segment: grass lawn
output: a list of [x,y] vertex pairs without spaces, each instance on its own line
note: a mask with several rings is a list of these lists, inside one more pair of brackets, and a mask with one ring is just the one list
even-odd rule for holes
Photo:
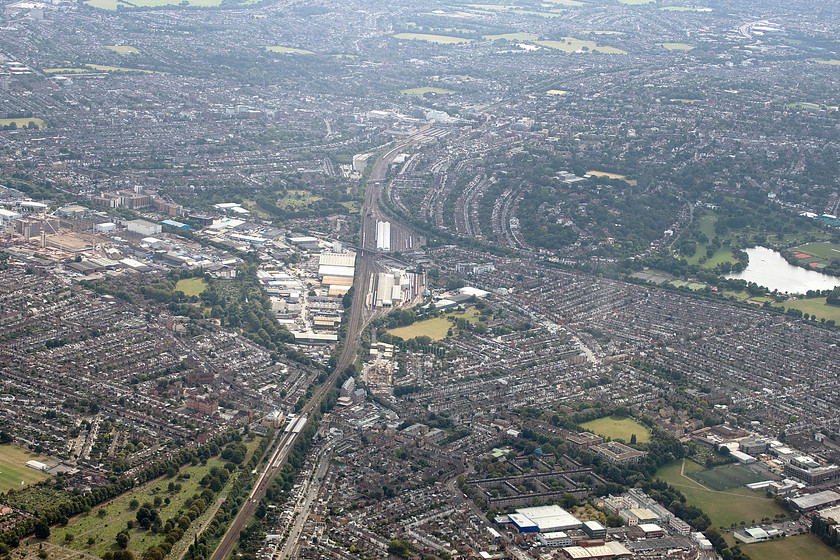
[[836,66],[840,66],[840,60],[834,59],[825,60],[817,59],[808,59],[814,62],[816,62],[820,64]]
[[138,49],[134,47],[121,45],[117,45],[115,46],[106,46],[106,48],[113,51],[123,55],[130,54],[135,54],[139,53]]
[[738,488],[723,492],[706,489],[693,479],[686,477],[690,475],[698,476],[700,472],[706,471],[703,466],[686,459],[685,464],[685,477],[680,475],[682,461],[677,461],[663,467],[657,471],[656,476],[666,482],[676,487],[685,495],[688,504],[698,507],[708,515],[713,525],[720,527],[727,528],[742,521],[749,524],[753,520],[757,521],[765,517],[774,518],[776,514],[785,513],[783,509],[771,500],[766,498],[763,493],[755,492],[745,488]]
[[826,302],[826,298],[810,298],[808,299],[799,299],[795,301],[789,301],[784,304],[785,309],[795,308],[809,314],[814,315],[819,319],[833,320],[837,323],[840,323],[840,307],[829,305]]
[[596,42],[577,39],[572,37],[563,37],[561,41],[554,41],[550,40],[533,42],[542,46],[568,53],[583,52],[596,52],[606,54],[627,54],[627,52],[613,47],[597,46]]
[[307,191],[301,190],[288,190],[285,196],[277,201],[277,206],[285,209],[298,210],[305,208],[312,203],[320,200],[323,198]]
[[484,35],[482,38],[493,41],[504,39],[511,41],[535,41],[540,38],[537,34],[525,32],[518,32],[516,33],[511,33],[491,35]]
[[[139,7],[152,7],[150,8],[160,7],[175,6],[180,5],[183,0],[127,0],[133,5]],[[216,7],[221,4],[221,0],[187,0],[188,5],[192,7]]]
[[673,50],[688,51],[693,49],[694,47],[690,45],[683,43],[675,43],[668,42],[664,43],[658,43],[658,45],[663,47],[668,50]]
[[339,203],[346,208],[350,213],[356,214],[360,212],[362,206],[361,202],[354,200],[341,202]]
[[[728,262],[735,263],[731,250],[725,247],[721,247],[709,258],[702,264],[703,268],[710,269],[715,268],[719,263]],[[690,264],[698,264],[701,257],[706,255],[706,245],[698,244],[694,255],[686,260]]]
[[401,338],[406,340],[420,336],[428,336],[434,341],[440,340],[446,337],[448,331],[453,325],[443,317],[438,317],[416,322],[411,325],[400,327],[387,331],[387,333]]
[[44,120],[39,118],[11,118],[9,119],[0,119],[0,127],[10,125],[13,123],[19,128],[26,126],[28,127],[30,123],[34,123],[39,129],[47,127]]
[[87,0],[83,3],[91,7],[105,10],[114,11],[116,10],[118,5],[121,5],[125,7],[129,7],[127,4],[123,3],[118,0]]
[[619,438],[628,443],[634,433],[638,443],[648,443],[650,440],[650,433],[644,425],[631,418],[606,417],[590,421],[580,425],[585,429],[603,437],[608,437],[614,440]]
[[400,39],[424,41],[440,44],[455,44],[472,42],[472,39],[466,38],[443,35],[416,33],[399,33],[394,35],[395,38]]
[[693,282],[689,282],[682,280],[675,280],[668,283],[676,287],[681,287],[685,286],[694,291],[702,290],[706,288],[706,284],[699,283]]
[[[700,259],[706,255],[706,251],[712,241],[717,237],[715,225],[718,220],[718,215],[709,213],[702,216],[699,220],[700,231],[709,240],[705,245],[698,243],[695,254],[685,259],[690,264],[699,264]],[[726,247],[720,247],[715,253],[702,264],[703,268],[710,269],[714,268],[719,264],[725,262],[735,263],[734,258],[730,249]],[[721,237],[721,241],[726,240]]]
[[479,314],[475,307],[471,307],[462,313],[457,312],[447,313],[446,315],[420,321],[414,323],[410,325],[389,330],[387,333],[401,338],[405,340],[419,336],[428,336],[434,341],[440,340],[446,337],[449,329],[457,330],[453,323],[448,320],[448,318],[463,318],[473,323],[477,322]]
[[682,6],[666,6],[659,9],[664,11],[685,12],[690,11],[701,12],[710,12],[713,10],[710,8],[697,8]]
[[[179,475],[189,474],[189,479],[168,478],[158,479],[119,497],[87,514],[83,514],[72,519],[66,527],[56,527],[51,530],[50,542],[63,545],[73,549],[100,557],[106,552],[116,550],[115,540],[117,533],[126,529],[128,521],[136,520],[136,510],[128,508],[130,501],[136,498],[141,504],[153,501],[155,496],[170,499],[170,503],[159,508],[159,515],[164,521],[176,515],[179,511],[184,510],[184,502],[196,493],[200,493],[199,481],[214,466],[223,466],[225,462],[218,457],[210,460],[203,466],[188,466],[180,470]],[[166,535],[152,533],[142,529],[136,528],[128,531],[131,537],[128,548],[138,557],[150,547],[162,543]],[[175,481],[183,485],[180,492],[168,492],[167,488],[169,481]],[[72,543],[66,544],[65,537],[68,533],[74,536]],[[102,518],[98,514],[99,509],[105,509],[105,514]],[[89,545],[89,539],[94,539]]]
[[586,174],[604,178],[614,179],[618,179],[623,181],[627,183],[632,186],[637,186],[637,180],[628,180],[626,176],[624,175],[606,172],[600,171],[591,170],[586,172]]
[[453,90],[434,87],[418,87],[416,88],[405,89],[401,91],[401,94],[408,95],[416,95],[421,96],[427,93],[434,93],[442,95],[447,95],[457,93]]
[[766,474],[753,467],[736,464],[731,464],[710,469],[706,469],[692,472],[689,476],[705,486],[714,490],[721,491],[744,486],[751,483],[763,481],[767,479]]
[[10,444],[0,445],[0,492],[5,492],[10,489],[19,489],[23,487],[50,478],[47,474],[25,466],[26,462],[30,460],[44,461],[48,458],[23,448]]
[[700,220],[700,229],[703,234],[710,240],[714,239],[716,235],[715,225],[718,219],[717,215],[713,214],[705,214]]
[[822,106],[814,103],[808,102],[797,102],[795,103],[791,103],[786,105],[787,108],[801,110],[803,109],[808,110],[821,110]]
[[187,296],[200,295],[207,287],[206,281],[202,278],[185,278],[187,279],[182,279],[177,282],[175,289],[183,292]]
[[826,242],[814,242],[797,246],[790,249],[792,251],[808,255],[814,258],[805,258],[799,259],[805,262],[820,262],[824,264],[830,263],[832,259],[840,259],[840,245]]
[[551,89],[553,90],[549,90],[545,93],[548,95],[561,96],[568,94],[569,92],[565,90],[561,90]]
[[264,48],[269,52],[285,54],[314,54],[314,52],[309,50],[279,46],[265,46]]
[[117,67],[105,65],[93,64],[85,64],[85,66],[91,69],[99,71],[110,72],[136,72],[141,73],[152,74],[159,73],[153,71],[140,69],[136,69],[123,67]]
[[826,545],[814,535],[807,534],[793,536],[783,539],[748,545],[739,543],[742,549],[753,560],[776,560],[780,559],[791,560],[840,560],[840,553]]

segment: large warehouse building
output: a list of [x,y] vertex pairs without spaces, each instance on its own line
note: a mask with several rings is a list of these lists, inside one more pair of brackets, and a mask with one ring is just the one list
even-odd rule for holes
[[517,509],[515,514],[508,514],[509,522],[514,525],[519,532],[526,533],[532,532],[549,533],[582,528],[582,522],[562,508],[555,505]]

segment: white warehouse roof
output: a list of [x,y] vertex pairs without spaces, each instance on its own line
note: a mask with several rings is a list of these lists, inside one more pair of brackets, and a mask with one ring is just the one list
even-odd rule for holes
[[544,506],[516,509],[517,513],[525,516],[535,523],[541,533],[545,532],[564,531],[570,529],[578,529],[582,527],[582,522],[562,508],[555,505]]

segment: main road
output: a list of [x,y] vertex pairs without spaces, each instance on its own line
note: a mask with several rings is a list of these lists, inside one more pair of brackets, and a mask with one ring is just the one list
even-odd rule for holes
[[[363,250],[358,253],[354,282],[352,305],[343,348],[335,369],[328,379],[316,392],[300,412],[308,421],[328,392],[334,385],[339,374],[354,362],[362,331],[375,315],[375,310],[367,307],[368,295],[373,286],[372,279],[375,268],[374,262],[376,218],[379,214],[378,201],[389,166],[410,140],[408,140],[391,149],[376,161],[366,187],[365,201],[361,213],[360,245]],[[215,551],[210,560],[226,560],[239,539],[240,533],[256,511],[259,503],[287,460],[303,427],[299,429],[279,433],[272,443],[277,442],[275,450],[259,475],[253,489]]]

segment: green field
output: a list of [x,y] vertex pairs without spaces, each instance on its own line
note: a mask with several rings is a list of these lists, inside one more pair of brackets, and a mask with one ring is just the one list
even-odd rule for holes
[[826,298],[805,298],[792,301],[784,302],[784,308],[787,309],[793,308],[817,317],[817,319],[834,320],[836,324],[840,324],[840,307],[829,305],[826,302]]
[[688,51],[693,49],[695,47],[684,43],[667,42],[663,43],[659,43],[656,45],[663,47],[668,50],[673,50]]
[[650,433],[646,427],[632,418],[604,417],[581,424],[581,427],[587,430],[603,437],[608,437],[614,440],[620,439],[627,443],[631,440],[631,436],[635,434],[637,443],[648,443],[650,440]]
[[559,96],[563,96],[568,94],[569,92],[565,90],[561,90],[551,89],[553,90],[549,90],[545,93],[548,95]]
[[265,46],[264,48],[268,51],[273,53],[288,54],[314,54],[314,52],[308,50],[296,48],[287,47],[283,46]]
[[[717,235],[715,228],[715,224],[718,220],[718,216],[714,214],[705,214],[699,220],[700,232],[704,234],[709,241],[705,244],[698,244],[694,255],[685,260],[690,264],[699,264],[700,259],[705,256],[708,248]],[[724,246],[722,246],[710,257],[702,264],[703,268],[711,269],[724,262],[730,262],[734,264],[735,260],[730,249]]]
[[515,33],[511,33],[492,35],[484,35],[482,38],[493,41],[499,40],[518,41],[535,41],[540,38],[537,34],[525,32],[519,32]]
[[130,5],[124,3],[117,0],[86,0],[84,4],[91,7],[106,10],[113,11],[117,10],[117,6],[120,5],[124,7],[130,7]]
[[586,172],[587,175],[590,175],[603,178],[614,179],[622,180],[632,186],[636,186],[638,181],[629,179],[624,175],[601,171],[591,170]]
[[45,73],[50,74],[61,73],[59,74],[78,73],[86,73],[94,71],[103,72],[134,72],[150,74],[160,73],[148,70],[93,64],[85,64],[84,67],[60,68],[52,68],[42,69]]
[[149,74],[158,73],[153,71],[147,70],[113,66],[94,64],[85,64],[85,66],[95,70],[109,72],[136,72]]
[[[50,538],[50,542],[100,557],[106,552],[116,549],[115,539],[118,532],[126,530],[128,521],[136,520],[136,510],[128,507],[132,499],[136,499],[141,503],[152,502],[157,495],[163,499],[169,498],[170,502],[161,506],[158,510],[160,517],[165,521],[185,509],[184,504],[186,500],[202,490],[198,482],[215,466],[222,467],[225,462],[219,458],[213,458],[203,466],[189,466],[180,470],[178,478],[164,478],[153,481],[131,492],[125,494],[88,513],[75,517],[64,527],[60,526],[53,528]],[[127,547],[138,557],[150,547],[162,543],[166,535],[162,533],[156,534],[140,528],[128,530],[131,538]],[[180,491],[169,492],[167,488],[170,481],[179,483],[182,487]],[[73,535],[73,541],[68,544],[65,540],[67,534]],[[101,508],[106,513],[101,518],[98,512]],[[256,444],[252,441],[248,449],[253,450]],[[189,478],[182,477],[189,474]]]
[[401,338],[406,340],[420,336],[428,336],[434,341],[440,340],[446,337],[449,329],[457,330],[453,324],[448,318],[464,318],[473,323],[477,322],[478,318],[478,312],[473,306],[462,313],[456,312],[437,317],[416,322],[410,325],[389,330],[387,333]]
[[187,279],[182,279],[177,282],[175,289],[182,292],[187,296],[199,296],[208,287],[206,281],[202,278],[185,278]]
[[585,52],[594,52],[606,54],[627,54],[627,52],[613,47],[599,46],[593,41],[582,40],[571,37],[564,37],[559,41],[548,40],[544,41],[534,41],[534,43],[545,47],[568,53]]
[[790,109],[803,110],[820,110],[825,108],[825,106],[809,102],[796,102],[787,104],[786,107]]
[[13,123],[19,128],[25,126],[29,127],[30,123],[34,123],[38,128],[46,128],[46,124],[44,120],[39,118],[11,118],[9,119],[0,119],[0,127],[11,125]]
[[322,197],[313,194],[308,191],[302,190],[288,190],[285,196],[277,201],[277,206],[285,209],[298,210],[306,208],[310,204],[322,200]]
[[113,46],[106,46],[106,48],[113,51],[123,55],[130,54],[135,54],[139,53],[138,49],[134,47],[122,45],[115,45]]
[[741,549],[753,560],[776,560],[780,559],[791,560],[840,560],[840,553],[825,544],[814,535],[806,534],[788,537],[780,540],[773,540],[762,543],[748,545],[740,544]]
[[15,445],[5,444],[0,446],[0,493],[12,489],[19,489],[23,487],[49,478],[49,475],[24,466],[27,461],[34,460],[45,462],[48,458]]
[[428,336],[434,341],[440,340],[446,337],[448,331],[453,325],[443,317],[437,317],[416,322],[408,326],[400,327],[387,331],[387,333],[401,338],[406,340],[420,336]]
[[696,291],[705,289],[707,286],[706,284],[694,282],[689,282],[682,280],[676,280],[669,282],[669,284],[678,287],[683,287],[683,286],[687,287],[691,290]]
[[817,59],[808,59],[811,61],[819,63],[819,64],[835,66],[840,66],[840,60],[834,59],[825,60]]
[[472,39],[452,36],[418,33],[399,33],[394,35],[395,38],[399,39],[423,41],[440,44],[455,44],[472,42]]
[[121,0],[86,0],[84,3],[89,6],[100,9],[113,11],[116,10],[118,5],[124,8],[141,7],[152,8],[178,6],[201,7],[216,7],[221,4],[221,0],[130,0],[130,2],[125,2]]
[[713,490],[720,491],[741,487],[751,483],[767,480],[767,475],[763,473],[759,470],[750,466],[737,464],[731,464],[717,467],[712,469],[706,469],[699,471],[692,472],[689,476],[703,485]]
[[685,460],[685,477],[680,474],[682,461],[677,461],[663,467],[655,475],[662,480],[676,487],[685,495],[688,504],[698,507],[708,515],[713,525],[725,528],[743,521],[747,523],[767,517],[773,519],[777,514],[786,513],[780,506],[760,493],[744,488],[738,488],[723,492],[706,489],[687,475],[698,476],[697,473],[705,471],[704,467],[690,460]]
[[360,212],[362,205],[360,201],[352,200],[354,201],[344,201],[339,203],[346,208],[350,213],[356,214]]
[[417,87],[415,88],[405,89],[401,91],[401,94],[406,95],[416,95],[421,96],[427,93],[433,93],[441,95],[449,95],[457,93],[456,91],[452,90],[434,87]]
[[840,245],[824,242],[808,243],[791,248],[790,251],[800,252],[815,257],[802,259],[805,262],[819,262],[823,264],[829,264],[834,259],[840,259]]

